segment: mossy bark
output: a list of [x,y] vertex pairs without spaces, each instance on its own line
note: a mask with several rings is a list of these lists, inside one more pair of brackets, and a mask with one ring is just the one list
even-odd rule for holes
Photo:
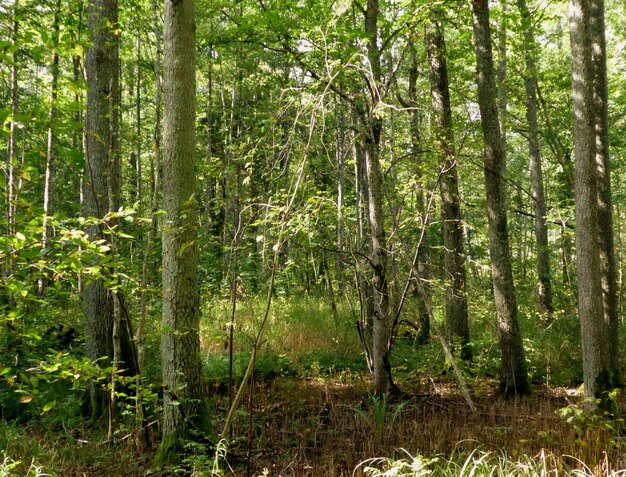
[[208,408],[204,391],[199,335],[200,300],[197,274],[198,258],[196,224],[197,213],[194,195],[196,190],[195,171],[195,89],[195,0],[166,0],[164,22],[164,100],[163,201],[166,214],[162,237],[163,303],[161,351],[162,357],[164,397],[163,410],[163,438],[159,452],[159,461],[163,463],[175,461],[180,448],[186,439],[210,441],[211,429]]

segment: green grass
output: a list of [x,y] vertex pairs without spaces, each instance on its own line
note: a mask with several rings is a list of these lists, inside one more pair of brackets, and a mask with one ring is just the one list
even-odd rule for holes
[[[365,362],[356,331],[355,320],[347,306],[339,306],[338,320],[334,318],[329,304],[323,300],[314,298],[288,299],[279,297],[274,299],[267,324],[263,334],[255,368],[258,377],[294,376],[305,377],[327,375],[349,371],[359,372],[364,371]],[[212,302],[205,310],[201,332],[201,339],[205,353],[205,373],[211,383],[226,383],[228,378],[229,358],[228,352],[231,311],[227,302]],[[233,375],[236,380],[242,377],[248,362],[255,337],[259,330],[264,304],[261,299],[252,299],[239,305],[235,315],[233,342]]]

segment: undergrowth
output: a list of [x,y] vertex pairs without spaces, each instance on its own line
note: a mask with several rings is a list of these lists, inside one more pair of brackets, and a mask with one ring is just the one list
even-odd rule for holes
[[[576,389],[581,379],[578,327],[571,315],[561,310],[548,320],[522,305],[521,323],[535,395],[528,399],[503,403],[494,396],[499,370],[499,351],[489,304],[472,304],[472,362],[459,361],[477,408],[476,414],[468,410],[437,338],[419,346],[411,327],[399,327],[391,354],[393,373],[402,394],[391,396],[372,396],[370,379],[356,329],[355,306],[346,302],[338,303],[336,315],[327,300],[318,297],[300,298],[277,296],[274,301],[256,361],[254,384],[235,420],[232,440],[219,444],[219,460],[213,459],[213,448],[192,448],[180,467],[159,473],[151,462],[157,439],[146,449],[134,433],[131,400],[126,424],[111,444],[98,429],[87,428],[81,421],[80,389],[70,389],[60,378],[47,387],[38,374],[38,393],[32,401],[14,399],[13,415],[29,417],[27,421],[0,422],[0,476],[57,476],[230,475],[265,475],[288,477],[400,476],[541,475],[615,476],[624,474],[624,423],[618,416],[585,413]],[[229,300],[204,303],[201,337],[204,367],[216,429],[222,426],[228,407],[231,313]],[[233,324],[233,385],[236,389],[247,365],[263,311],[263,299],[247,297],[238,302]],[[155,437],[158,433],[159,406],[158,329],[156,325],[148,337],[149,365],[145,399],[154,410],[149,416]],[[57,364],[59,373],[79,362],[65,353],[47,354],[28,363],[29,369],[43,370],[46,363]],[[434,302],[435,318],[443,322],[443,306]],[[415,315],[409,303],[405,313],[408,319]],[[617,407],[623,407],[623,397],[617,396]],[[3,393],[13,389],[4,384]]]

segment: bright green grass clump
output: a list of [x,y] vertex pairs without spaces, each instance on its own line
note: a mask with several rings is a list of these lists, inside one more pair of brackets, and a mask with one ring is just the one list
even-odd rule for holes
[[[361,371],[365,365],[362,348],[356,330],[356,319],[348,306],[339,304],[336,315],[327,300],[316,298],[287,299],[279,297],[274,299],[266,325],[263,331],[255,369],[258,376],[269,378],[280,376],[307,377],[338,373],[348,370]],[[229,352],[232,311],[228,302],[213,302],[205,311],[201,333],[203,348],[205,355],[205,370],[210,383],[225,383],[229,373]],[[233,327],[233,377],[238,380],[243,375],[262,321],[265,303],[260,299],[251,298],[239,304],[235,312]]]

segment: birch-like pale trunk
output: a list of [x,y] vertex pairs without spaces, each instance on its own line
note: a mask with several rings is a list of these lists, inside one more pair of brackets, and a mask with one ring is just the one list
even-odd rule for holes
[[383,129],[383,122],[377,110],[381,105],[382,98],[381,67],[381,52],[378,43],[378,23],[380,8],[378,0],[367,0],[367,8],[365,12],[365,29],[367,40],[367,54],[371,77],[369,86],[371,91],[369,109],[365,114],[365,155],[368,196],[368,219],[370,231],[370,263],[373,273],[372,277],[373,297],[372,342],[372,357],[374,389],[377,393],[387,393],[393,386],[389,357],[391,321],[388,276],[388,262],[383,207],[383,190],[384,184],[380,161],[380,146]]

